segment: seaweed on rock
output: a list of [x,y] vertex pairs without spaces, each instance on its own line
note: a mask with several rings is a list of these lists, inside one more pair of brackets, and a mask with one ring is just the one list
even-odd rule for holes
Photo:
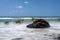
[[9,21],[6,21],[3,23],[8,24],[9,24]]
[[19,19],[14,22],[17,23],[21,24],[24,20],[23,19]]

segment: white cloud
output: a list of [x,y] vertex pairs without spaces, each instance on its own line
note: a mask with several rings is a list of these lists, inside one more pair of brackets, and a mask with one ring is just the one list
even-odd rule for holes
[[16,8],[23,8],[23,6],[19,6]]
[[27,4],[30,2],[26,1],[23,3]]

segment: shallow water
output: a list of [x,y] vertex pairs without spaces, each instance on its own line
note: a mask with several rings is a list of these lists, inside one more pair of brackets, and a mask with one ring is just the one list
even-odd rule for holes
[[[57,37],[58,36],[57,34],[60,34],[60,21],[48,21],[50,23],[51,27],[50,28],[45,28],[45,29],[33,29],[33,28],[32,29],[31,28],[28,28],[25,26],[33,22],[26,22],[26,21],[23,23],[22,24],[16,24],[17,23],[11,22],[8,25],[4,24],[4,22],[2,22],[0,23],[0,40],[55,40],[54,37]],[[49,36],[49,35],[52,35],[52,36]],[[52,34],[54,34],[53,36]],[[57,39],[56,40],[57,40]]]

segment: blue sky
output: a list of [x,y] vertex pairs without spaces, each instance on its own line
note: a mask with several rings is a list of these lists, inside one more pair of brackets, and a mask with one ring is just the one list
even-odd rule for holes
[[60,16],[60,0],[0,0],[0,16]]

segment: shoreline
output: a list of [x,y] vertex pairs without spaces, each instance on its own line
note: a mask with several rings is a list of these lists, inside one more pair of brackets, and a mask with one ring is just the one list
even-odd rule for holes
[[[46,39],[46,40],[54,40],[53,38],[54,38],[53,36],[56,36],[57,38],[58,34],[60,34],[60,29],[57,29],[60,28],[60,22],[56,22],[56,21],[50,21],[49,23],[50,23],[51,27],[46,29],[34,29],[34,28],[31,29],[31,28],[28,28],[25,26],[31,23],[31,22],[28,22],[28,23],[21,23],[21,24],[16,24],[15,22],[10,22],[8,25],[4,24],[4,22],[0,23],[0,40],[19,40],[19,38],[22,38],[22,40],[33,40],[34,39],[34,40],[45,40]],[[53,33],[54,35],[52,35]],[[51,34],[52,36],[50,36]],[[56,35],[57,35],[57,36]],[[45,38],[44,38],[45,37]]]

